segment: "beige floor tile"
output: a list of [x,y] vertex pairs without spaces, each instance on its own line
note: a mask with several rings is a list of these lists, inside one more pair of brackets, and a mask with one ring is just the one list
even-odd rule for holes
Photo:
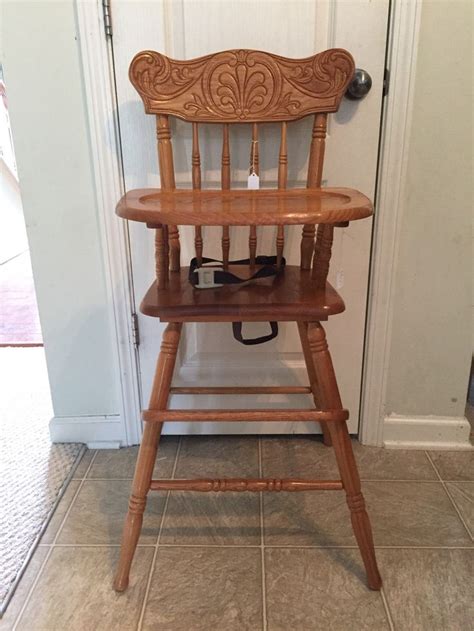
[[262,629],[261,566],[261,554],[259,549],[229,548],[159,548],[145,612],[143,629],[166,631],[258,631]]
[[4,614],[0,621],[0,631],[10,631],[13,627],[28,595],[30,589],[36,577],[47,554],[49,549],[45,547],[38,547],[35,551],[28,565]]
[[80,480],[71,480],[64,494],[54,512],[44,534],[41,539],[41,544],[48,544],[52,543],[56,535],[68,509],[80,484]]
[[351,526],[349,513],[343,492],[335,491],[323,491],[319,492],[283,493],[272,493],[264,494],[264,531],[265,545],[313,545],[317,546],[356,545]]
[[424,451],[412,450],[398,450],[373,447],[361,445],[358,441],[352,440],[355,455],[361,478],[364,480],[438,480],[436,474]]
[[468,451],[447,451],[429,452],[431,458],[443,480],[451,480],[455,481],[459,480],[470,481],[474,481],[474,450]]
[[[437,482],[364,482],[363,488],[376,545],[444,546],[469,545],[470,540],[466,531],[441,484]],[[291,494],[264,494],[264,520],[265,542],[270,545],[355,545],[350,519],[343,492],[328,491]]]
[[[274,477],[318,477],[332,479],[337,479],[339,474],[333,449],[324,446],[320,440],[310,437],[297,437],[284,438],[274,437],[262,439],[262,450],[264,475]],[[424,452],[410,450],[404,451],[362,446],[356,439],[352,443],[361,478],[366,479],[397,480],[436,480],[437,476]]]
[[474,535],[474,482],[448,482],[447,487],[451,496],[462,516],[473,537]]
[[470,539],[440,482],[366,482],[364,485],[368,509],[373,523],[375,544],[382,545],[444,546],[469,545]]
[[333,449],[325,446],[319,437],[276,437],[262,437],[262,455],[263,475],[267,477],[281,478],[286,477],[304,477],[334,479],[339,479],[339,474]]
[[396,631],[466,631],[473,628],[474,610],[472,594],[472,578],[474,574],[474,550],[403,550],[378,550],[378,558],[384,585],[384,589]]
[[170,496],[161,536],[160,542],[170,544],[244,545],[260,545],[260,525],[259,502],[258,494],[233,492],[213,493],[174,492]]
[[[88,478],[104,478],[108,479],[113,478],[119,479],[126,478],[132,479],[134,474],[136,460],[138,453],[138,447],[129,447],[116,450],[99,450],[92,466],[88,474]],[[155,466],[153,474],[153,478],[164,477],[171,477],[178,445],[179,441],[179,437],[170,436],[161,438]]]
[[26,609],[20,620],[18,629],[26,631],[67,631],[118,630],[131,631],[136,629],[144,596],[149,570],[153,555],[153,548],[138,548],[134,559],[129,588],[122,594],[116,594],[112,588],[112,580],[118,557],[118,548],[61,547],[53,549]]
[[291,629],[299,631],[343,631],[358,630],[382,631],[388,630],[389,626],[380,593],[369,590],[366,585],[364,568],[357,551],[340,549],[317,550],[287,549],[266,549],[265,554],[266,596],[268,631],[287,631]]
[[222,436],[191,436],[183,438],[177,465],[175,477],[179,478],[200,477],[258,477],[258,439],[254,437]]
[[[113,480],[86,480],[75,501],[58,538],[58,543],[77,544],[115,544],[120,543],[123,524],[127,509],[131,481]],[[157,537],[164,505],[164,493],[152,492],[148,498],[140,540],[140,544],[154,544]]]
[[80,479],[84,477],[86,473],[90,463],[95,453],[95,450],[86,449],[81,460],[78,465],[73,475],[73,479]]

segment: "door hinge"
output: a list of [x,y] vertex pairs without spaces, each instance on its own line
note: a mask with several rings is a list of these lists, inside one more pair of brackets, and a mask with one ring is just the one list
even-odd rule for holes
[[388,68],[384,68],[383,88],[383,95],[384,97],[388,95],[389,89],[390,72]]
[[112,37],[113,32],[112,29],[111,5],[111,0],[102,0],[103,14],[104,25],[105,37]]
[[131,324],[132,340],[135,347],[138,347],[140,343],[139,328],[138,320],[138,316],[136,313],[132,313],[131,316]]

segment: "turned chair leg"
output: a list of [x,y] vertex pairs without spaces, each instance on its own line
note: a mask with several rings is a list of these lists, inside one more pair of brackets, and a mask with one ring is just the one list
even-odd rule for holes
[[[322,409],[319,394],[319,388],[315,369],[308,339],[308,323],[306,322],[298,321],[297,324],[305,361],[307,371],[314,402],[317,409]],[[331,446],[332,444],[328,424],[322,422],[320,423],[323,434],[323,441],[326,446]]]
[[[346,422],[328,422],[329,430],[346,496],[354,532],[366,570],[368,585],[371,589],[379,590],[382,583],[377,566],[370,522],[365,506],[365,501],[361,491],[361,487],[359,475]],[[307,331],[309,345],[313,360],[322,406],[326,409],[337,409],[342,408],[342,404],[324,330],[320,323],[309,323]]]
[[[141,530],[146,502],[156,458],[157,449],[163,423],[153,422],[145,422],[145,426],[137,460],[128,509],[123,531],[120,558],[114,582],[114,590],[121,592],[128,587],[130,569]],[[150,401],[149,409],[159,410],[166,409],[181,331],[182,323],[169,323],[165,330],[157,363]]]

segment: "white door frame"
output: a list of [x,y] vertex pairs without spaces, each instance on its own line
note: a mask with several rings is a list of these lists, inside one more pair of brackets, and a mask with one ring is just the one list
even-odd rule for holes
[[[385,411],[386,377],[390,352],[392,307],[399,232],[403,210],[401,204],[405,181],[415,76],[419,26],[422,0],[392,0],[389,34],[388,61],[390,83],[382,124],[382,143],[377,195],[367,317],[367,332],[364,359],[359,437],[363,444],[382,445]],[[109,300],[113,308],[121,383],[121,416],[126,444],[138,444],[141,433],[138,355],[134,346],[132,315],[134,310],[127,224],[116,217],[112,211],[124,190],[121,170],[111,49],[105,35],[101,0],[76,0],[76,10],[90,130],[92,164],[95,175],[97,201]]]

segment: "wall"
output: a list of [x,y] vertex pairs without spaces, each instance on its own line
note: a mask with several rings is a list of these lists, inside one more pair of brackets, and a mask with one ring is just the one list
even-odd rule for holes
[[472,351],[470,302],[471,298],[472,144],[472,51],[471,32],[472,6],[470,2],[426,2],[422,5],[421,26],[416,75],[413,121],[409,149],[408,176],[399,246],[393,319],[393,330],[386,405],[386,413],[413,416],[463,417]]
[[60,2],[3,2],[1,28],[2,54],[23,204],[29,239],[55,415],[61,417],[76,417],[117,414],[119,409],[118,377],[110,306],[107,302],[103,258],[97,213],[78,45],[73,0]]
[[[95,199],[73,2],[3,2],[2,50],[24,207],[35,274],[56,416],[116,415],[119,408],[117,364],[111,335],[112,324],[107,303],[102,252]],[[392,342],[387,382],[386,415],[454,417],[462,418],[471,356],[469,263],[471,254],[469,238],[471,204],[469,150],[471,116],[468,83],[470,79],[470,2],[428,2],[423,3],[408,176],[398,254]]]

